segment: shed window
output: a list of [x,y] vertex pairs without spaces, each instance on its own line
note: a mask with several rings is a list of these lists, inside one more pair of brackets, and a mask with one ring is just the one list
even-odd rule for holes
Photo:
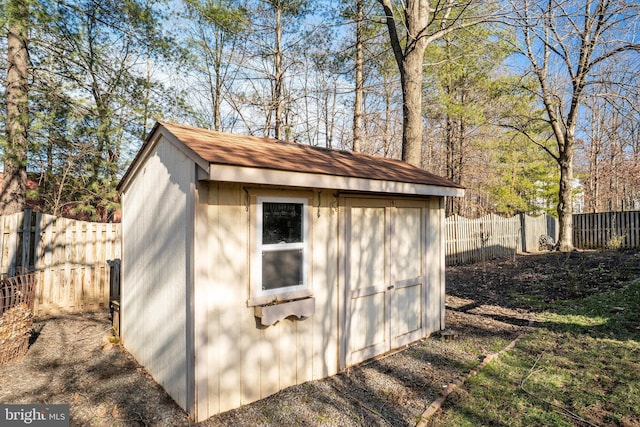
[[289,198],[278,198],[258,197],[257,202],[257,248],[259,268],[257,294],[265,296],[306,289],[306,274],[308,227],[307,222],[307,199]]

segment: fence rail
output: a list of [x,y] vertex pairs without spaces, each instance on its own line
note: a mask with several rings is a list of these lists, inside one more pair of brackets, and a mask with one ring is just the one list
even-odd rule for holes
[[62,218],[27,210],[23,212],[0,217],[0,274],[12,276],[22,267],[38,273],[34,312],[39,315],[109,308],[110,280],[110,271],[109,262],[121,259],[121,233],[120,224],[112,223],[94,223]]

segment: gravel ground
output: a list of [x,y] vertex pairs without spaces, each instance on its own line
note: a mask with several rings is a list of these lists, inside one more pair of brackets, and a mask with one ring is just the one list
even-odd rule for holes
[[[446,322],[457,334],[457,339],[449,340],[433,336],[398,352],[350,369],[333,377],[288,388],[270,397],[204,421],[200,426],[309,426],[324,425],[347,426],[414,426],[427,407],[435,400],[446,385],[465,375],[486,355],[499,350],[527,329],[530,321],[535,319],[536,300],[547,301],[603,291],[603,282],[615,287],[629,276],[640,274],[640,251],[608,254],[602,253],[563,255],[518,256],[516,260],[497,261],[448,269]],[[62,403],[70,405],[71,425],[115,425],[188,426],[194,424],[124,349],[109,342],[110,328],[108,312],[78,315],[67,315],[36,320],[34,340],[26,356],[20,360],[0,368],[0,403]],[[529,290],[536,296],[535,300],[522,298]]]
[[70,404],[71,425],[84,426],[133,425],[179,426],[188,424],[187,416],[135,361],[130,355],[119,346],[109,343],[110,324],[108,311],[81,315],[67,315],[35,320],[33,342],[25,356],[16,362],[0,367],[0,403],[24,404]]
[[[289,388],[260,401],[206,420],[200,426],[308,426],[321,425],[352,426],[415,425],[422,413],[446,385],[464,374],[486,354],[495,350],[495,338],[512,339],[523,328],[479,315],[448,310],[447,323],[460,334],[456,340],[445,340],[432,337],[394,354],[351,369],[334,377]],[[0,403],[41,403],[70,405],[71,425],[103,426],[110,425],[193,426],[188,417],[124,349],[109,342],[110,328],[108,313],[92,313],[81,315],[67,315],[35,320],[35,339],[25,358],[0,368]],[[448,297],[452,308],[463,305],[466,300]],[[469,354],[469,347],[479,350]]]

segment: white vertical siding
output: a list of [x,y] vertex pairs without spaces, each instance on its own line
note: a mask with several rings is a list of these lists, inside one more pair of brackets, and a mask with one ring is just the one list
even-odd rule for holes
[[339,220],[338,201],[332,191],[324,190],[314,198],[313,211],[312,243],[313,249],[312,267],[313,271],[313,290],[316,301],[316,314],[310,319],[312,323],[299,326],[306,328],[298,333],[303,334],[309,334],[308,328],[311,328],[311,346],[302,348],[298,354],[298,358],[308,358],[312,362],[311,366],[303,365],[302,371],[304,375],[308,375],[307,369],[312,369],[311,378],[315,380],[336,374],[339,370],[338,361],[339,350],[338,301],[338,258],[339,254],[338,241],[338,224]]
[[[211,236],[211,223],[209,215],[211,209],[208,208],[210,194],[215,194],[209,191],[209,184],[200,182],[196,187],[194,240],[194,296],[193,300],[194,312],[194,340],[195,364],[194,368],[195,392],[195,417],[199,420],[207,418],[209,405],[209,388],[217,390],[217,377],[212,377],[209,372],[216,373],[217,363],[216,352],[209,350],[209,331],[218,327],[218,323],[211,318],[209,311],[208,301],[215,298],[213,287],[207,285],[210,281],[211,252],[209,248],[209,240]],[[198,289],[197,283],[204,285]]]
[[183,408],[188,408],[188,366],[187,311],[189,307],[187,292],[189,286],[191,239],[194,200],[192,186],[195,181],[195,164],[171,144],[161,139],[145,160],[123,195],[123,215],[122,306],[121,327],[124,345],[135,357]]
[[[261,326],[247,302],[250,296],[250,260],[253,229],[251,223],[255,211],[253,190],[236,184],[210,183],[208,187],[208,204],[200,214],[196,209],[196,235],[200,237],[200,230],[208,229],[204,242],[196,243],[195,284],[196,389],[197,419],[201,420],[216,414],[263,398],[289,386],[332,375],[337,372],[337,231],[336,199],[330,194],[308,191],[310,215],[311,285],[316,302],[315,314],[309,318],[301,320],[287,318],[271,326]],[[285,197],[301,194],[279,190],[269,194]],[[264,188],[257,191],[271,192]]]

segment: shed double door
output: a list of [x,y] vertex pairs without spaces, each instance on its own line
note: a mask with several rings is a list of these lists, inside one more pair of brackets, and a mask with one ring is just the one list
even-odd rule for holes
[[345,201],[342,241],[345,255],[341,275],[344,283],[342,309],[343,316],[341,342],[341,367],[350,366],[419,339],[425,335],[426,307],[425,215],[426,211],[425,201],[362,199],[351,198]]

